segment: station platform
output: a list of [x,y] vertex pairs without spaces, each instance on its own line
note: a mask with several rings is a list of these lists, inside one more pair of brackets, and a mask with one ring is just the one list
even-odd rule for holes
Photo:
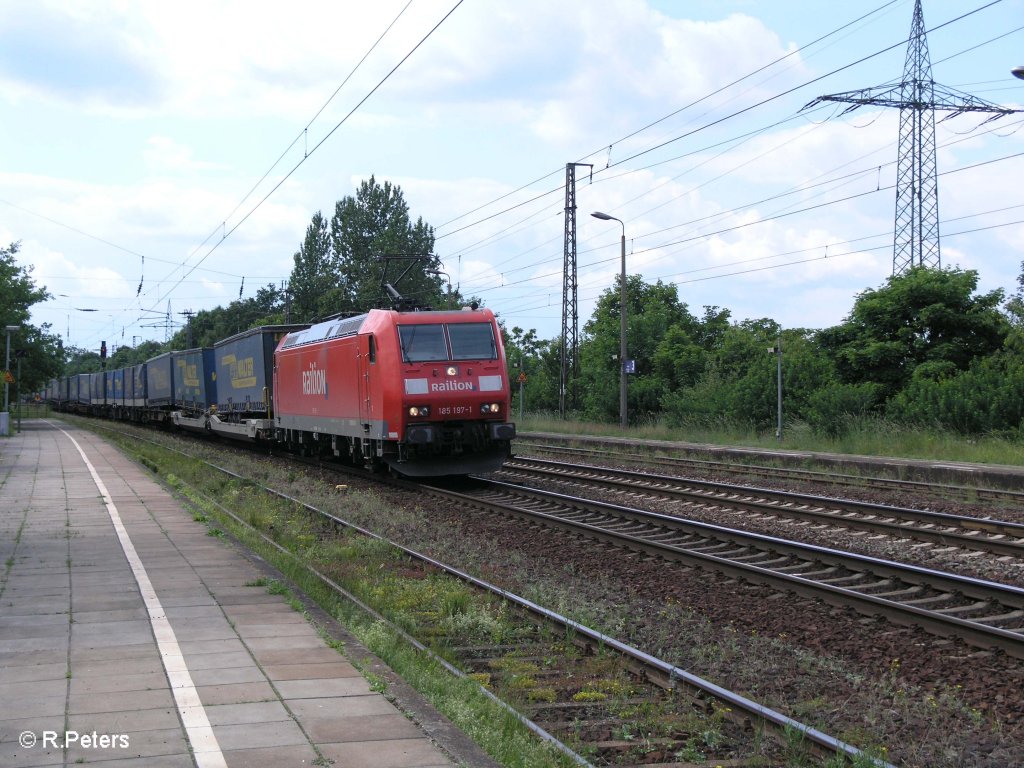
[[[398,695],[401,710],[390,698],[374,691],[346,656],[329,646],[302,614],[257,584],[268,568],[229,541],[211,535],[153,477],[94,434],[56,421],[31,420],[17,434],[0,442],[0,768],[87,765],[127,768],[333,766],[337,768],[428,768],[453,765],[494,766],[486,755],[409,688]],[[346,654],[354,641],[346,636]]]

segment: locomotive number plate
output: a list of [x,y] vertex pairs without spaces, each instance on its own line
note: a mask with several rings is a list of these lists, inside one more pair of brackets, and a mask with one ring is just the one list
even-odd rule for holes
[[472,412],[472,407],[467,405],[465,406],[459,405],[461,406],[450,406],[442,407],[438,409],[439,414],[443,416],[460,415],[470,415]]

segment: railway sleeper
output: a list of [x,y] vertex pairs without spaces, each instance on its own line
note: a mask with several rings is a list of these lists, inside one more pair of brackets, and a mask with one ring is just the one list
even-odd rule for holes
[[[958,598],[955,594],[947,593],[943,593],[926,597],[909,600],[905,600],[901,601],[904,605],[908,605],[918,607],[929,607],[952,601],[956,601]],[[939,609],[931,608],[932,610],[936,611]]]
[[864,580],[871,578],[870,574],[864,573],[855,573],[830,579],[821,579],[817,580],[819,583],[842,587],[855,587],[859,589],[862,586],[866,586],[869,584],[863,584]]
[[906,587],[890,591],[889,592],[875,593],[874,596],[887,599],[899,599],[914,595],[924,594],[926,591],[926,587],[916,585]]
[[886,578],[879,580],[872,584],[868,585],[864,585],[860,590],[866,594],[870,594],[878,596],[882,594],[881,592],[877,592],[876,590],[886,589],[894,585],[896,583],[891,579]]
[[[829,576],[842,571],[843,569],[838,566],[829,566],[817,571],[796,572],[797,569],[793,568],[793,574],[804,578],[808,578],[820,581],[822,577]],[[806,566],[813,568],[814,564],[807,563]]]
[[718,542],[712,541],[707,544],[698,546],[687,547],[687,551],[690,552],[705,554],[718,554],[736,545],[731,542]]
[[974,613],[994,607],[989,601],[978,601],[968,604],[935,609],[935,612],[947,615],[961,615],[961,617],[966,614]]
[[[1024,617],[1024,611],[1020,610],[1014,610],[1007,613],[974,618],[971,620],[988,625],[997,626],[1011,631],[1020,632],[1024,631],[1024,622],[1019,621]],[[1017,624],[1016,627],[1011,625]]]

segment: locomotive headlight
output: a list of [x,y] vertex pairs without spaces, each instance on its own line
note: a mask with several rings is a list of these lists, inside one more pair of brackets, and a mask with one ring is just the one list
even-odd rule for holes
[[451,377],[452,376],[457,376],[459,373],[459,368],[453,365],[452,366],[448,366],[446,370],[446,374]]
[[486,403],[481,405],[481,413],[487,414],[496,413],[500,412],[500,404],[496,403]]
[[425,417],[429,416],[430,412],[430,406],[411,406],[408,410],[409,416],[414,417]]

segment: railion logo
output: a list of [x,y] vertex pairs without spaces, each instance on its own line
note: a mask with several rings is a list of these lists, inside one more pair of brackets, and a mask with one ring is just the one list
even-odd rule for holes
[[440,383],[431,383],[431,392],[445,392],[468,391],[473,391],[475,388],[471,382],[459,381],[447,381]]
[[327,393],[326,371],[318,369],[316,363],[314,362],[310,364],[309,370],[302,372],[302,389],[304,395],[323,395],[326,399]]

